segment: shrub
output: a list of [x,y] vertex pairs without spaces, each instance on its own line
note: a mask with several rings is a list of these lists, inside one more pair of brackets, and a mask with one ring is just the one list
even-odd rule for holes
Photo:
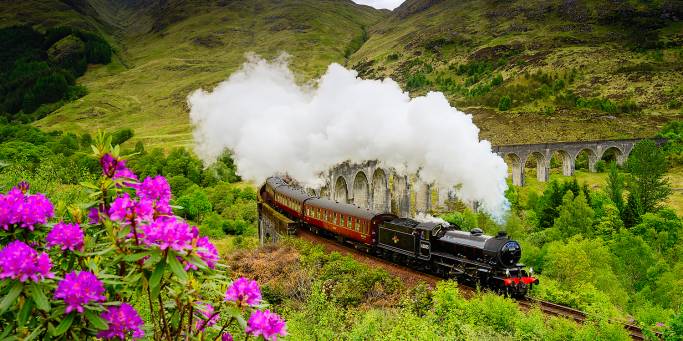
[[606,171],[607,165],[606,161],[602,160],[598,160],[595,164],[595,168],[596,172],[600,172],[601,173]]
[[423,73],[416,73],[409,76],[406,82],[406,88],[410,91],[419,89],[430,84],[430,83],[425,74]]
[[188,191],[188,193],[182,196],[177,200],[177,204],[183,208],[179,210],[185,218],[201,222],[203,215],[211,211],[212,207],[207,195],[201,188],[197,187],[194,190]]
[[117,131],[112,134],[112,143],[118,145],[122,144],[130,139],[134,136],[133,130],[129,128],[124,128]]
[[512,101],[510,97],[508,96],[504,96],[500,98],[498,105],[498,109],[501,111],[505,111],[509,110],[512,104]]
[[217,214],[211,211],[204,219],[199,229],[201,235],[205,235],[211,238],[220,238],[226,235],[225,226],[228,224]]

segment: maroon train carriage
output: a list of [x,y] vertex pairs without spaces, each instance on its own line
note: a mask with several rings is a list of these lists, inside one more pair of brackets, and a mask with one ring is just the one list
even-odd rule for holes
[[340,203],[329,199],[315,197],[305,201],[304,206],[304,222],[315,227],[326,230],[342,238],[362,243],[368,245],[375,245],[377,240],[377,235],[378,225],[384,221],[396,218],[396,216],[391,214],[378,214],[370,210],[361,208],[351,204]]
[[267,200],[271,201],[275,206],[291,216],[292,217],[300,219],[302,218],[303,206],[305,201],[313,197],[302,189],[295,187],[289,185],[281,179],[276,177],[267,178],[266,187]]

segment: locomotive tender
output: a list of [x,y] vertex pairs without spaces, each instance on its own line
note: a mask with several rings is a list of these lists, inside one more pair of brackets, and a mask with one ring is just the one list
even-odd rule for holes
[[502,231],[496,236],[484,235],[482,230],[477,228],[467,231],[457,230],[453,225],[431,222],[421,222],[386,213],[378,213],[349,204],[341,203],[309,194],[302,189],[291,185],[280,177],[269,177],[261,189],[261,196],[267,203],[298,223],[300,228],[307,228],[316,233],[322,233],[367,252],[426,272],[431,272],[445,278],[454,278],[461,282],[473,285],[478,285],[516,297],[523,297],[534,284],[538,284],[538,280],[526,271],[523,264],[518,263],[521,257],[521,248],[518,242],[512,240]]

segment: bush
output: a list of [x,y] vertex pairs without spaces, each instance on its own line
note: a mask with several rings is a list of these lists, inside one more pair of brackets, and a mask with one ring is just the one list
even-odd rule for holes
[[406,89],[410,91],[419,89],[426,86],[430,84],[430,83],[425,74],[423,73],[416,73],[409,76],[406,82]]
[[199,228],[200,234],[205,235],[211,238],[219,238],[224,237],[226,233],[225,228],[228,224],[217,214],[211,211],[204,219],[200,227]]
[[132,138],[134,135],[133,130],[129,128],[124,128],[117,131],[112,134],[112,144],[119,145],[120,145]]
[[201,188],[197,187],[193,190],[189,190],[188,193],[177,199],[177,204],[182,207],[180,211],[185,218],[199,222],[201,222],[204,215],[212,210],[211,204],[205,192]]
[[605,172],[606,168],[607,170],[607,165],[606,161],[602,160],[598,160],[595,164],[595,168],[596,172],[601,172],[599,173]]
[[510,97],[508,96],[504,96],[500,98],[498,105],[498,109],[501,111],[505,111],[509,110],[512,104],[512,101]]

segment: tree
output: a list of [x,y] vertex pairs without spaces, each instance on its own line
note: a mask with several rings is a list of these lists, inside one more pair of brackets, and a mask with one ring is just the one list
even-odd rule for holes
[[648,244],[639,236],[634,235],[628,231],[623,231],[620,233],[616,234],[610,245],[611,252],[615,257],[614,268],[614,272],[619,275],[624,283],[630,283],[630,287],[637,291],[643,287],[647,278],[648,270],[655,262],[655,256]]
[[567,191],[563,198],[563,202],[560,208],[560,214],[555,220],[553,227],[559,231],[564,239],[579,234],[586,236],[591,236],[593,233],[592,228],[594,213],[593,209],[588,204],[582,191],[575,197],[572,191]]
[[595,235],[598,236],[603,237],[603,239],[610,239],[614,234],[619,232],[624,226],[617,208],[613,203],[605,203],[602,207],[602,215],[597,223],[595,227]]
[[639,210],[636,212],[638,216],[648,212],[655,212],[659,209],[661,202],[667,198],[672,192],[670,184],[665,177],[667,169],[667,162],[663,151],[651,140],[642,140],[635,145],[631,153],[627,162],[627,169],[630,173],[628,184],[630,192],[637,201]]
[[212,207],[207,195],[202,189],[198,187],[193,191],[180,197],[177,202],[182,208],[182,212],[185,218],[201,222],[203,215],[211,211]]
[[632,232],[636,235],[642,236],[652,248],[657,250],[662,253],[676,245],[679,241],[679,237],[683,234],[683,224],[674,211],[670,209],[663,209],[656,213],[647,213],[642,216],[642,222],[632,228]]
[[624,201],[623,192],[625,183],[624,182],[624,176],[618,172],[617,166],[615,162],[611,162],[607,182],[606,189],[605,189],[608,195],[620,213],[624,211]]

